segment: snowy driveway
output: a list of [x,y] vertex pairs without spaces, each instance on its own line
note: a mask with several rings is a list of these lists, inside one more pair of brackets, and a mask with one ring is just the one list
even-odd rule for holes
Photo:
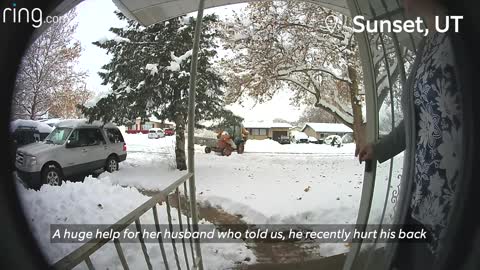
[[[272,223],[328,223],[335,224],[354,223],[359,204],[363,175],[363,166],[353,157],[354,145],[346,145],[340,148],[323,145],[281,145],[272,141],[255,141],[251,140],[247,142],[245,154],[239,155],[235,153],[228,157],[203,153],[200,146],[196,146],[196,175],[198,199],[202,203],[218,206],[232,214],[240,214],[246,222],[255,224]],[[145,190],[162,190],[184,173],[174,170],[173,145],[173,136],[157,140],[150,140],[144,135],[126,135],[127,146],[130,152],[120,171],[113,174],[104,174],[99,177],[109,178],[112,182]]]

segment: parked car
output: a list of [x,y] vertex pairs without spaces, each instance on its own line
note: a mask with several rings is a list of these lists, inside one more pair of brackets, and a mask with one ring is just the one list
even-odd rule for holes
[[162,129],[158,128],[152,128],[149,130],[148,137],[150,139],[157,139],[165,137],[164,131]]
[[10,125],[10,129],[13,138],[19,146],[24,145],[35,142],[44,140],[50,133],[54,128],[45,123],[39,121],[18,119],[11,122]]
[[88,123],[87,120],[65,120],[57,124],[55,129],[48,135],[44,141],[31,144],[18,148],[15,163],[17,171],[17,175],[29,186],[33,188],[39,188],[42,184],[61,185],[62,180],[72,177],[89,175],[100,169],[110,172],[118,170],[120,162],[125,160],[127,156],[125,141],[120,131],[114,124],[98,122]]
[[10,123],[10,129],[12,142],[11,147],[13,156],[11,156],[12,160],[15,160],[15,155],[17,148],[25,145],[41,141],[45,139],[49,135],[53,128],[46,124],[37,121],[18,119],[20,120],[15,120]]
[[165,128],[167,129],[164,129],[164,132],[165,136],[171,136],[175,135],[175,133],[174,129],[169,128]]
[[308,134],[307,136],[304,132],[300,132],[298,131],[294,133],[292,137],[292,143],[297,143],[295,144],[304,143],[308,143]]
[[290,144],[290,138],[287,136],[281,136],[278,138],[278,142],[281,144]]
[[319,144],[319,140],[314,137],[310,136],[309,138],[308,136],[308,142],[314,144]]
[[324,139],[324,144],[328,144],[334,146],[338,146],[338,147],[342,146],[342,138],[340,136],[336,135],[330,135]]

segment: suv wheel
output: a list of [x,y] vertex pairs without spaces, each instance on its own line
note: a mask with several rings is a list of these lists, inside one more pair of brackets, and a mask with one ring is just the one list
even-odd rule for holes
[[42,175],[42,183],[54,186],[60,186],[62,183],[62,177],[61,170],[56,166],[52,164],[43,170]]
[[111,173],[112,172],[117,171],[119,167],[117,159],[113,156],[111,156],[107,159],[106,166],[105,170]]

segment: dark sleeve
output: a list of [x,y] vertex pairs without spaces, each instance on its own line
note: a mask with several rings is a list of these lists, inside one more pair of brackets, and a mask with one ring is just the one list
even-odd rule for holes
[[382,138],[376,143],[373,146],[374,150],[374,154],[377,160],[381,163],[393,157],[398,154],[404,150],[406,146],[405,139],[405,132],[404,121],[402,120],[397,127],[396,127],[386,136]]

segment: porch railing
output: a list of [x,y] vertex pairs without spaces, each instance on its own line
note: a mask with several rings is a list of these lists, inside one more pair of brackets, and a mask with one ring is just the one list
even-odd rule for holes
[[[187,181],[193,177],[193,173],[187,173],[163,190],[159,192],[147,201],[118,221],[104,230],[106,232],[121,232],[134,223],[137,231],[141,233],[141,228],[140,217],[147,214],[151,209],[155,223],[156,233],[160,233],[160,225],[158,215],[157,204],[166,204],[166,209],[168,220],[168,225],[171,230],[174,225],[172,222],[172,216],[170,202],[173,199],[177,200],[175,204],[177,208],[178,221],[178,225],[182,231],[184,227],[191,231],[195,229],[192,226],[195,219],[192,219],[192,207],[196,203],[189,198],[189,190]],[[171,244],[173,249],[174,257],[168,259],[164,248],[167,243],[163,243],[161,236],[158,240],[165,269],[181,269],[180,260],[184,260],[184,264],[187,270],[192,269],[202,269],[202,258],[201,253],[195,251],[200,249],[200,242],[191,240],[189,241],[181,241],[181,249],[183,254],[179,254],[179,250],[176,243],[172,239]],[[72,269],[83,262],[90,270],[95,269],[95,263],[90,257],[104,245],[111,242],[112,238],[108,238],[93,239],[86,243],[57,262],[53,266],[54,269]],[[130,269],[128,262],[125,257],[120,241],[114,238],[113,242],[119,259],[124,269]],[[152,264],[143,238],[139,237],[140,246],[143,252],[148,269],[152,269]],[[182,204],[180,200],[182,185],[183,187],[183,193],[186,203],[186,209],[182,209]],[[182,215],[184,215],[186,223],[183,220]]]
[[[140,217],[150,210],[152,210],[157,232],[159,234],[160,228],[158,218],[158,214],[156,205],[165,202],[170,231],[173,225],[169,199],[174,192],[178,203],[177,209],[180,229],[185,225],[182,221],[182,213],[181,208],[179,187],[183,185],[185,199],[187,200],[186,223],[187,229],[194,232],[199,230],[196,201],[194,142],[195,106],[197,70],[198,55],[205,0],[199,0],[198,10],[194,36],[190,74],[188,106],[188,124],[187,128],[188,132],[187,144],[188,154],[188,173],[154,196],[113,225],[106,229],[106,231],[121,232],[130,225],[134,223],[137,231],[141,233],[141,228]],[[94,263],[90,258],[93,253],[112,240],[106,237],[105,239],[95,239],[88,242],[59,261],[53,267],[56,269],[70,269],[84,262],[89,270],[95,269]],[[182,240],[183,256],[187,270],[194,269],[204,270],[199,238],[187,243]],[[125,257],[119,240],[115,238],[114,242],[118,257],[124,269],[129,269],[128,262]],[[148,269],[152,269],[150,258],[143,238],[139,237],[142,251],[145,258]],[[170,269],[169,259],[166,255],[164,244],[159,237],[159,243],[164,264],[166,269]],[[176,268],[180,269],[180,257],[175,242],[172,240],[173,249]],[[191,253],[192,262],[189,262],[188,253]]]

